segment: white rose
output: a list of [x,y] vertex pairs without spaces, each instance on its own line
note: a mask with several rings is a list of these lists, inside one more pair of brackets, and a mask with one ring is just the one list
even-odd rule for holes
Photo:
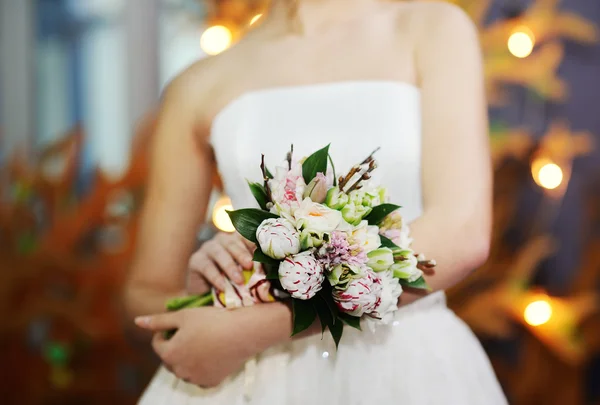
[[381,244],[381,239],[378,233],[379,231],[378,226],[369,226],[367,221],[362,221],[354,230],[351,234],[349,239],[350,245],[356,245],[361,248],[362,248],[365,253],[368,253],[374,250],[379,248]]
[[326,233],[334,231],[342,221],[342,216],[340,212],[332,209],[322,204],[316,203],[307,198],[302,201],[299,208],[295,211],[294,216],[298,229],[305,229],[313,232],[322,233]]
[[365,314],[369,314],[375,310],[380,299],[382,288],[381,281],[373,271],[367,271],[365,277],[358,279],[351,280],[346,289],[344,290],[333,289],[333,298],[337,305],[340,311],[356,317],[360,317]]
[[375,309],[371,314],[372,316],[381,320],[385,324],[387,324],[393,320],[393,314],[398,308],[398,300],[403,291],[398,279],[394,278],[391,271],[386,271],[377,274],[381,281],[382,288],[381,292],[380,299]]
[[284,289],[294,298],[307,300],[315,296],[316,293],[321,290],[324,279],[324,273],[322,267],[310,251],[306,251],[287,258],[280,263],[278,271],[281,284]]
[[257,240],[262,251],[265,255],[278,260],[297,253],[300,251],[300,236],[292,223],[285,219],[281,218],[271,218],[263,221],[258,228],[256,234]]

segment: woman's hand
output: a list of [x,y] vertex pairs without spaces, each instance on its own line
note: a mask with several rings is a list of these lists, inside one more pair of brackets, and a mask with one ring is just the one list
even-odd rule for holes
[[[212,387],[221,383],[226,377],[240,369],[247,357],[247,352],[235,341],[238,329],[237,314],[233,311],[210,307],[181,310],[180,311],[136,319],[136,324],[141,327],[155,332],[152,342],[152,346],[167,368],[179,378],[202,387]],[[163,332],[177,328],[177,331],[171,339],[166,340]]]
[[204,243],[190,258],[187,288],[188,293],[193,294],[201,294],[207,292],[212,285],[222,292],[225,288],[225,277],[237,284],[243,284],[244,280],[242,273],[242,269],[251,269],[253,264],[252,260],[252,256],[255,246],[236,232],[232,233],[219,232],[214,238]]
[[[229,376],[240,370],[246,360],[272,346],[289,340],[291,329],[291,313],[283,303],[270,304],[230,310],[209,307],[189,309],[168,313],[136,318],[135,322],[141,328],[155,332],[152,344],[154,349],[166,366],[170,370],[179,378],[202,387],[213,387],[218,385]],[[164,339],[164,331],[178,329],[170,340]]]

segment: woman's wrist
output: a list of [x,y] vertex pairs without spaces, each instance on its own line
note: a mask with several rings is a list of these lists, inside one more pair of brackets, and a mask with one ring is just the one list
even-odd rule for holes
[[272,347],[289,342],[293,339],[301,339],[321,332],[321,326],[318,318],[312,326],[303,332],[292,337],[292,312],[288,303],[284,302],[276,302],[272,303],[256,305],[251,307],[243,308],[240,314],[242,319],[244,334],[239,337],[243,340],[249,358],[264,351]]
[[240,315],[241,329],[245,332],[239,336],[247,350],[248,357],[251,357],[277,345],[291,341],[292,325],[292,315],[291,310],[288,305],[282,302],[275,302],[273,303],[256,305],[240,309]]

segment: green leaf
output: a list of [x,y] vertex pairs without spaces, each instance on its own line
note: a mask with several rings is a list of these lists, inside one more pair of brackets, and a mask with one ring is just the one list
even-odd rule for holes
[[379,247],[386,247],[392,249],[400,249],[393,241],[386,237],[382,235],[380,235],[381,246]]
[[257,247],[257,248],[254,252],[252,261],[253,260],[255,262],[274,265],[278,267],[280,261],[272,258],[263,253],[260,248]]
[[306,159],[302,165],[302,173],[306,184],[308,184],[316,177],[317,173],[321,173],[325,174],[327,170],[327,166],[329,145],[321,149],[314,153]]
[[364,218],[368,221],[369,225],[378,225],[387,215],[400,208],[400,206],[393,204],[382,204],[372,208],[372,211]]
[[331,157],[332,156],[328,154],[328,158],[332,168],[333,176],[333,186],[336,187],[337,187],[337,180],[335,166]]
[[334,323],[336,322],[339,311],[333,300],[333,297],[331,292],[331,288],[327,288],[324,284],[324,289],[320,291],[319,296],[326,305],[328,310],[330,313],[331,322]]
[[292,336],[294,336],[309,328],[315,320],[317,315],[316,311],[312,303],[308,301],[296,299],[292,299],[293,325],[293,329]]
[[243,237],[252,242],[257,243],[256,234],[257,229],[264,220],[271,218],[278,218],[278,216],[262,210],[256,209],[241,209],[234,211],[227,211],[228,214],[235,228]]
[[327,288],[324,284],[324,289],[320,291],[315,299],[313,300],[318,311],[318,312],[324,332],[326,326],[331,327],[337,321],[338,309],[335,304],[332,297],[331,292],[331,288]]
[[265,167],[265,171],[267,176],[269,179],[273,179],[274,177],[272,173],[271,173],[267,167]]
[[328,328],[333,338],[337,348],[343,332],[343,323],[339,316],[339,311],[334,302],[331,293],[331,289],[326,287],[324,283],[324,289],[318,294],[316,299],[313,299],[316,308],[321,322],[322,330],[324,333],[325,328]]
[[263,185],[259,183],[253,182],[248,182],[248,184],[252,193],[262,210],[267,210],[267,203],[269,199],[266,191]]
[[329,324],[329,329],[335,343],[337,349],[343,333],[343,321],[342,323],[339,319],[330,325]]
[[359,317],[352,316],[344,313],[340,313],[339,316],[340,319],[349,326],[361,331],[362,331]]
[[320,321],[322,329],[323,334],[330,323],[333,323],[333,318],[329,309],[325,301],[318,296],[316,299],[312,300],[316,311]]
[[412,283],[407,281],[408,280],[399,279],[401,285],[404,287],[414,288],[415,289],[430,290],[430,288],[423,277],[420,277],[420,278],[413,282]]
[[278,273],[280,261],[276,263],[263,263],[263,269],[268,280],[275,280],[279,281],[279,275]]

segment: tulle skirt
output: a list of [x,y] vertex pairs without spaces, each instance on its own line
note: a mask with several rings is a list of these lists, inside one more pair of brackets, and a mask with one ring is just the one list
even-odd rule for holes
[[434,405],[503,405],[507,402],[485,353],[470,329],[447,308],[444,292],[437,292],[397,311],[394,322],[389,326],[380,326],[373,332],[364,327],[362,333],[346,326],[338,351],[329,335],[311,337],[269,350],[258,357],[256,366],[252,372],[242,371],[215,388],[203,389],[180,380],[164,368],[160,368],[139,402],[142,405],[183,405],[187,404],[234,405],[254,404],[259,405],[369,405],[373,404]]

